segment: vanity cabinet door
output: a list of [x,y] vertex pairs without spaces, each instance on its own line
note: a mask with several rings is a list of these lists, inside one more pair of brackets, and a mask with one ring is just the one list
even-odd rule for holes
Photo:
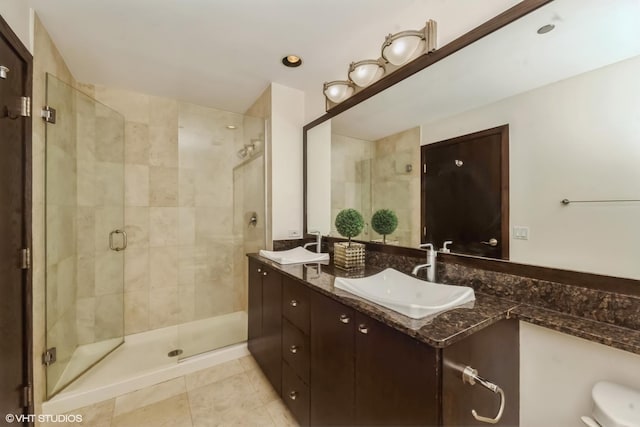
[[462,371],[467,365],[478,371],[478,375],[502,388],[505,396],[505,409],[501,419],[495,426],[519,426],[519,325],[517,320],[503,320],[460,341],[443,350],[443,424],[447,426],[484,426],[489,425],[475,419],[470,412],[475,409],[478,415],[486,417],[495,417],[498,413],[500,401],[499,395],[484,388],[478,383],[473,386],[462,382]]
[[355,328],[355,391],[356,425],[422,425],[433,426],[438,425],[439,417],[438,375],[437,350],[424,344],[365,315],[357,312]]
[[249,265],[248,348],[275,390],[280,396],[282,385],[282,275],[261,263],[250,260]]
[[311,365],[310,392],[311,396],[310,419],[312,425],[326,426],[331,425],[353,425],[355,420],[354,405],[355,401],[354,386],[355,364],[354,353],[354,334],[355,314],[354,310],[316,292],[311,292],[311,318],[310,322],[311,334]]
[[282,275],[269,268],[265,268],[263,272],[262,288],[263,296],[263,308],[262,319],[264,343],[264,352],[263,357],[265,374],[278,394],[281,395],[282,381]]
[[249,259],[248,286],[248,348],[257,360],[257,355],[261,354],[262,320],[262,264],[252,259]]

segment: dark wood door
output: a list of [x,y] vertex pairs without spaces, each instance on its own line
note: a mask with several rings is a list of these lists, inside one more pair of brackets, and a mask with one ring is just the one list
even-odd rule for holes
[[311,377],[310,381],[311,389],[311,400],[310,415],[311,425],[353,425],[355,420],[355,345],[354,336],[355,314],[354,310],[342,304],[315,292],[311,292]]
[[6,76],[0,78],[0,237],[0,322],[0,334],[2,338],[0,348],[0,414],[19,414],[28,409],[28,402],[23,401],[23,388],[30,385],[30,277],[21,264],[21,250],[29,246],[30,234],[30,204],[29,177],[31,120],[21,116],[20,97],[30,95],[31,57],[5,22],[0,17],[0,66],[6,67]]
[[434,426],[439,424],[439,409],[438,354],[436,349],[427,346],[408,336],[362,314],[356,313],[355,349],[356,385],[355,391],[356,425],[411,425]]
[[282,276],[274,270],[263,266],[262,293],[262,330],[264,346],[261,350],[261,356],[265,375],[279,395],[281,395],[282,385]]
[[422,211],[423,243],[430,242],[440,249],[446,240],[454,241],[450,248],[453,252],[486,257],[508,259],[509,248],[508,189],[508,125],[428,145],[422,146],[422,163],[427,167],[423,169],[422,190]]
[[471,411],[475,410],[478,415],[485,417],[496,417],[500,403],[499,395],[483,387],[478,383],[472,386],[462,382],[462,371],[466,366],[470,366],[478,371],[478,375],[501,387],[505,395],[505,410],[498,426],[519,426],[519,326],[517,320],[503,320],[443,350],[443,426],[484,426],[488,424],[474,419]]

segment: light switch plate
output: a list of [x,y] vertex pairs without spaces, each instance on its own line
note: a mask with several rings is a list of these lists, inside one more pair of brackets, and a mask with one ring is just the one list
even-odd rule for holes
[[525,226],[513,226],[513,238],[519,240],[528,240],[530,232],[529,227]]

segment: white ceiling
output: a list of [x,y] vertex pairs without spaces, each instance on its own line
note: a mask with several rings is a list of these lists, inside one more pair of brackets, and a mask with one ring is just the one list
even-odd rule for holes
[[[49,32],[75,77],[80,81],[174,98],[239,113],[243,113],[272,81],[304,91],[306,95],[306,116],[309,121],[324,113],[322,82],[345,78],[348,65],[351,61],[378,57],[385,34],[408,29],[420,29],[428,18],[438,21],[439,47],[519,2],[513,0],[320,0],[28,0]],[[302,56],[305,62],[297,69],[285,68],[279,60],[290,52]]]

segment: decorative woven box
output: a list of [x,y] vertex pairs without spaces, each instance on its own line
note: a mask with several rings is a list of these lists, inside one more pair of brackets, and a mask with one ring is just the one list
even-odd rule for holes
[[335,266],[345,269],[363,268],[365,264],[365,245],[361,243],[357,243],[351,242],[351,245],[347,242],[334,243],[334,262]]

